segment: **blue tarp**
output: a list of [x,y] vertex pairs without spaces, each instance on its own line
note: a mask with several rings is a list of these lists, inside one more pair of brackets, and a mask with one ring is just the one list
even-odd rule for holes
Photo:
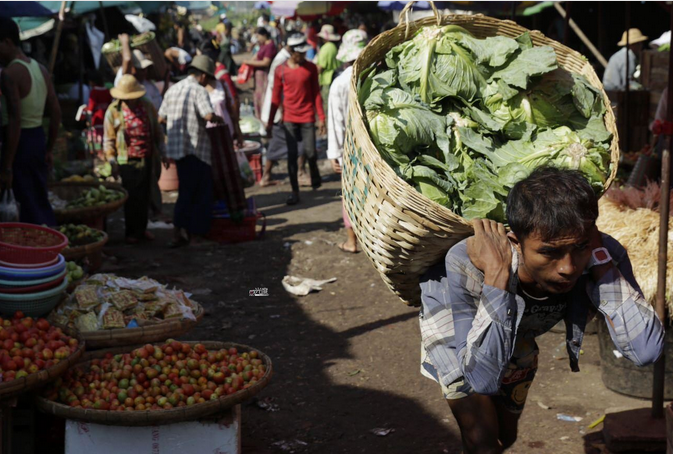
[[36,17],[51,16],[54,14],[50,9],[46,8],[38,2],[34,1],[4,1],[0,3],[0,17],[7,17],[11,18],[18,17]]

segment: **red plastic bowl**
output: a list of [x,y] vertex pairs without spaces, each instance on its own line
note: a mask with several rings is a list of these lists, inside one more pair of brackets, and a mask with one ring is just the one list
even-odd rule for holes
[[63,283],[63,280],[67,278],[67,275],[65,275],[60,278],[53,281],[42,284],[37,285],[28,287],[0,287],[0,294],[24,294],[37,293],[55,288]]
[[0,223],[0,262],[22,266],[49,263],[57,258],[59,253],[68,246],[68,238],[58,231],[37,225],[22,223]]

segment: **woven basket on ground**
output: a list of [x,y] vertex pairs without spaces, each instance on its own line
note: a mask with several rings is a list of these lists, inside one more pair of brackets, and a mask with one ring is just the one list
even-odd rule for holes
[[[422,26],[455,24],[463,27],[479,38],[498,35],[517,37],[528,30],[510,21],[493,19],[482,15],[452,15],[440,16],[437,12],[435,16],[399,26],[374,38],[354,64],[349,97],[349,111],[345,145],[344,171],[342,177],[346,210],[362,247],[389,288],[408,305],[420,305],[419,277],[431,266],[440,261],[454,244],[472,234],[471,224],[448,209],[428,199],[399,177],[381,157],[369,134],[363,110],[357,99],[357,84],[360,74],[372,65],[384,60],[387,52],[393,47],[409,38]],[[606,185],[606,190],[616,176],[619,152],[615,118],[600,81],[588,61],[580,54],[546,37],[538,31],[529,31],[535,46],[548,45],[555,50],[560,66],[569,71],[584,75],[593,86],[601,90],[606,108],[605,125],[614,136],[611,146],[612,170]]]
[[81,336],[86,342],[89,349],[96,349],[127,346],[131,345],[157,342],[161,342],[171,338],[176,338],[189,332],[201,321],[204,315],[204,309],[200,304],[196,303],[196,309],[194,313],[196,320],[184,319],[173,319],[165,321],[132,328],[102,329],[103,330],[81,332]]
[[[76,408],[57,403],[40,396],[36,398],[38,408],[48,413],[68,419],[92,423],[117,426],[137,426],[162,425],[196,420],[222,412],[251,398],[260,392],[268,383],[272,376],[272,363],[269,357],[258,350],[242,344],[217,342],[201,342],[208,350],[214,350],[235,347],[240,353],[254,350],[258,351],[266,367],[266,372],[262,378],[251,387],[213,401],[182,407],[164,410],[123,412]],[[108,353],[116,354],[129,352],[142,345],[130,347],[102,350],[88,354],[83,362],[78,364],[77,367],[86,367],[91,359],[102,358]],[[199,342],[186,342],[193,345]]]
[[57,364],[48,369],[43,370],[25,377],[6,382],[0,383],[0,400],[4,400],[15,397],[21,394],[36,388],[41,387],[57,378],[78,362],[83,354],[85,349],[85,342],[80,335],[75,336],[79,342],[77,350],[68,357]]
[[[130,43],[131,49],[138,49],[144,53],[146,57],[153,61],[153,65],[148,68],[147,77],[151,80],[163,81],[168,67],[163,51],[156,40],[156,35],[152,32],[150,32],[153,37],[150,41],[140,44]],[[121,48],[110,50],[103,50],[102,53],[113,70],[116,73],[123,63]]]
[[102,239],[96,242],[74,247],[69,247],[62,251],[61,253],[64,257],[66,261],[73,261],[78,260],[83,258],[100,252],[109,239],[108,234],[102,231],[100,232],[104,235]]
[[128,193],[121,185],[113,183],[101,182],[58,182],[49,185],[49,190],[63,200],[68,201],[76,199],[85,191],[92,188],[97,188],[102,185],[109,189],[121,192],[125,195],[121,199],[108,203],[91,207],[54,209],[54,211],[58,225],[69,223],[80,223],[80,221],[84,221],[106,216],[115,212],[121,208],[128,198]]

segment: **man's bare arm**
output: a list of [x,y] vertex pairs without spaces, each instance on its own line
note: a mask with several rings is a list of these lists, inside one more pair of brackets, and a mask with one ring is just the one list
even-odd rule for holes
[[62,117],[60,106],[55,90],[50,77],[46,69],[41,66],[41,68],[47,88],[47,97],[45,109],[45,113],[50,119],[50,123],[46,148],[48,156],[52,153],[56,142]]

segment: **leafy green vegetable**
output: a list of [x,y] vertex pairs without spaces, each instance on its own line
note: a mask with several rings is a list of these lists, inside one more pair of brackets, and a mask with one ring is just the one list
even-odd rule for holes
[[363,72],[358,83],[358,100],[366,112],[371,137],[383,157],[399,175],[427,197],[468,219],[483,217],[505,222],[505,199],[514,184],[539,166],[550,165],[581,170],[597,192],[601,194],[610,171],[609,147],[612,136],[604,125],[605,106],[602,94],[582,76],[559,68],[554,50],[550,47],[534,47],[528,32],[514,39],[501,36],[478,39],[459,26],[425,26],[411,39],[396,46],[387,53],[384,65],[374,66]]

